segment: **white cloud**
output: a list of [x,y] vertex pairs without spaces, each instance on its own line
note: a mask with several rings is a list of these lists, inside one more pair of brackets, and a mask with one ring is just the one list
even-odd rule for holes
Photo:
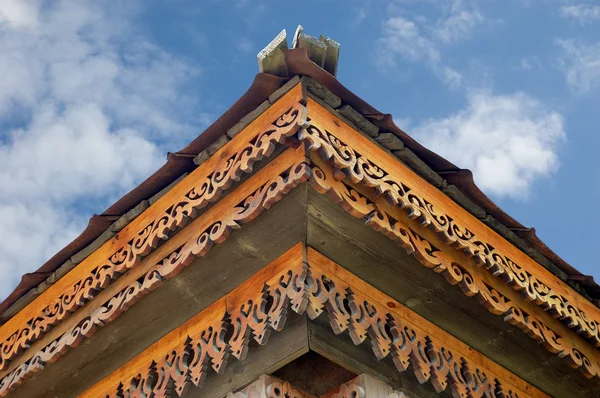
[[0,7],[0,25],[5,24],[15,28],[36,28],[38,15],[40,0],[36,0],[32,1],[28,0],[2,0]]
[[448,47],[471,38],[476,28],[487,21],[474,5],[467,5],[464,1],[456,0],[451,2],[447,8],[441,7],[434,7],[441,15],[433,22],[420,15],[410,19],[396,7],[392,7],[392,13],[396,15],[391,17],[384,22],[381,36],[377,44],[377,51],[378,63],[384,70],[393,69],[398,66],[398,56],[408,61],[425,63],[445,84],[455,87],[461,85],[462,75],[445,62],[441,52]]
[[600,42],[590,45],[577,42],[573,40],[567,40],[559,39],[554,42],[562,51],[560,62],[567,82],[572,89],[578,92],[583,93],[587,92],[600,86]]
[[451,15],[446,18],[442,18],[437,21],[434,32],[437,38],[446,43],[451,43],[463,40],[469,39],[476,27],[484,22],[485,20],[481,13],[477,10],[470,10],[462,9],[462,7],[457,4],[453,4]]
[[397,66],[397,55],[409,61],[420,61],[425,62],[444,83],[453,86],[459,85],[462,76],[458,72],[447,66],[443,66],[440,52],[436,43],[422,34],[418,26],[413,22],[403,17],[393,17],[386,21],[383,28],[383,34],[378,43],[378,50],[377,55],[379,65],[386,69],[390,68],[395,69]]
[[7,295],[23,273],[33,271],[77,235],[85,226],[92,211],[101,212],[110,201],[128,191],[165,161],[161,144],[169,137],[169,150],[187,140],[205,116],[184,89],[198,73],[198,69],[172,56],[140,35],[131,24],[136,9],[131,4],[97,1],[72,1],[42,2],[20,0],[4,1],[0,2],[0,75],[3,79],[0,89],[0,218],[0,297]]
[[595,21],[600,21],[600,5],[580,4],[578,5],[564,6],[560,8],[560,15],[564,18],[574,21],[579,22],[579,24],[584,25],[591,23]]
[[248,37],[244,37],[240,38],[238,43],[237,45],[239,50],[246,53],[252,52],[254,45],[253,41]]
[[449,159],[460,167],[472,170],[477,184],[486,192],[498,197],[525,198],[529,194],[532,185],[537,179],[548,175],[558,168],[558,147],[565,137],[563,117],[559,113],[549,110],[539,101],[522,93],[507,95],[492,95],[488,93],[470,94],[468,107],[445,118],[427,121],[414,130],[413,134],[417,140],[433,151]]

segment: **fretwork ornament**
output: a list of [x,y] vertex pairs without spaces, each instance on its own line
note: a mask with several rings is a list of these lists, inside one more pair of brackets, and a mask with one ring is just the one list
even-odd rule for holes
[[[227,308],[222,313],[211,311],[212,320],[203,318],[204,329],[189,335],[177,346],[161,348],[160,352],[151,347],[139,357],[153,359],[141,368],[125,368],[114,371],[120,379],[99,383],[81,396],[119,398],[144,396],[167,397],[179,397],[192,385],[200,387],[208,372],[221,373],[230,359],[244,360],[251,339],[260,345],[267,344],[270,333],[280,331],[284,328],[289,309],[299,314],[307,313],[311,320],[326,312],[334,334],[348,333],[355,344],[362,344],[369,340],[375,356],[381,360],[389,356],[399,372],[411,370],[420,383],[428,382],[439,392],[447,390],[455,397],[525,397],[530,395],[519,389],[509,380],[501,377],[491,369],[482,366],[436,339],[406,319],[394,309],[402,306],[383,294],[383,303],[363,294],[363,289],[374,289],[363,282],[361,286],[350,285],[345,281],[356,281],[356,277],[341,269],[336,269],[335,274],[311,261],[311,265],[300,261],[295,264],[287,264],[272,277],[261,282],[252,279],[247,282],[258,289],[250,296],[247,285],[243,284],[226,297]],[[177,336],[185,336],[182,331],[177,331]],[[390,309],[389,302],[395,303]],[[241,291],[245,296],[239,297]]]
[[[195,258],[205,256],[214,244],[223,242],[232,231],[253,220],[261,213],[270,207],[294,187],[308,179],[309,167],[301,156],[298,161],[285,169],[282,173],[271,177],[252,193],[226,212],[177,250],[169,254],[154,266],[139,279],[124,289],[91,314],[83,319],[72,329],[37,353],[34,357],[19,366],[0,381],[0,396],[4,396],[17,387],[34,374],[38,372],[48,363],[54,362],[70,348],[75,347],[85,338],[90,336],[99,328],[110,322],[136,302],[144,295],[157,288],[162,282],[175,276]],[[241,351],[238,356],[244,355]]]
[[[376,190],[378,195],[384,196],[391,203],[407,212],[410,217],[418,221],[438,234],[445,242],[469,256],[479,265],[486,269],[519,292],[527,299],[540,306],[556,318],[561,320],[586,338],[596,347],[600,347],[600,321],[579,308],[574,301],[557,292],[547,283],[535,276],[491,245],[468,229],[463,227],[460,222],[449,215],[440,213],[436,209],[436,205],[430,199],[417,195],[412,187],[402,179],[396,178],[393,170],[386,170],[379,166],[377,160],[362,155],[359,148],[350,147],[337,135],[337,131],[331,131],[311,121],[310,126],[299,131],[299,139],[307,144],[311,150],[319,152],[323,158],[331,163],[339,174],[353,183],[360,183]],[[368,141],[364,145],[376,146]],[[310,106],[315,103],[309,101]]]
[[358,218],[363,218],[369,226],[389,237],[418,259],[421,264],[443,275],[449,283],[460,286],[466,296],[476,296],[485,308],[496,315],[504,315],[505,320],[518,327],[550,351],[566,359],[572,367],[581,369],[586,377],[600,377],[600,366],[594,353],[593,357],[586,355],[576,348],[570,339],[562,337],[549,326],[524,310],[474,274],[468,272],[464,266],[453,261],[444,251],[439,249],[401,221],[391,215],[353,186],[364,186],[375,191],[375,195],[384,198],[394,207],[406,213],[409,219],[417,221],[421,227],[431,228],[445,243],[458,249],[471,257],[476,263],[488,269],[538,304],[551,296],[542,292],[551,290],[519,266],[495,252],[489,245],[476,240],[472,233],[459,227],[453,219],[445,215],[437,214],[432,204],[412,193],[410,188],[401,182],[393,179],[389,172],[378,167],[373,161],[362,156],[354,149],[344,143],[332,133],[318,127],[311,121],[309,127],[299,130],[299,139],[305,143],[311,151],[317,151],[324,160],[333,167],[326,165],[316,157],[312,157],[314,166],[311,172],[311,183],[320,193],[326,193],[350,214]]
[[[9,360],[18,355],[51,328],[87,302],[114,280],[137,264],[175,231],[185,226],[191,219],[195,218],[200,210],[219,199],[228,188],[245,174],[252,172],[254,163],[271,155],[277,145],[285,142],[306,122],[307,110],[301,103],[295,103],[274,120],[256,122],[265,124],[262,128],[234,153],[226,159],[222,159],[216,169],[201,166],[187,178],[195,181],[193,187],[175,200],[162,214],[146,224],[134,221],[119,234],[124,235],[129,230],[133,237],[129,241],[106,258],[97,260],[97,264],[89,274],[82,277],[68,291],[64,292],[32,319],[19,325],[0,346],[0,370],[5,370],[8,366]],[[239,134],[234,140],[244,139],[244,134]],[[213,156],[220,156],[221,150]],[[130,231],[137,227],[137,232]]]

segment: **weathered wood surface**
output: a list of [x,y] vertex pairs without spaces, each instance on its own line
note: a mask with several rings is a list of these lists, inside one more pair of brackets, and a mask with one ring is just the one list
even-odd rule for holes
[[548,397],[543,393],[411,311],[398,302],[375,289],[314,250],[298,244],[237,288],[173,331],[82,394],[83,397],[114,396],[143,394],[161,397],[183,396],[192,384],[201,388],[208,373],[222,374],[230,357],[245,361],[251,339],[262,345],[267,344],[271,333],[283,331],[290,309],[300,315],[306,313],[312,319],[327,317],[332,330],[341,337],[349,335],[355,345],[371,344],[373,356],[380,360],[390,357],[397,372],[414,374],[421,385],[428,382],[438,393],[448,391],[458,398],[482,392],[490,396],[497,394],[508,397]]
[[269,156],[277,143],[282,143],[296,132],[306,119],[306,109],[299,103],[304,101],[302,90],[299,84],[255,120],[227,145],[220,149],[209,159],[111,239],[94,252],[76,267],[41,294],[31,303],[0,327],[0,370],[8,370],[9,362],[54,326],[67,318],[69,314],[86,303],[119,276],[134,267],[159,244],[194,217],[198,210],[219,199],[223,191],[245,174],[252,172],[253,163]]
[[[49,398],[54,397],[69,398],[77,395],[141,352],[164,335],[233,289],[305,237],[306,185],[293,190],[269,210],[255,220],[236,231],[223,243],[214,247],[205,257],[196,260],[175,278],[164,283],[161,288],[142,298],[139,303],[131,307],[107,327],[99,329],[96,334],[56,362],[51,364],[8,396]],[[281,224],[282,218],[289,220],[290,224]]]
[[210,374],[201,389],[191,388],[184,398],[221,398],[231,391],[236,391],[253,381],[263,373],[269,374],[295,360],[309,351],[308,340],[308,319],[306,315],[299,316],[292,313],[287,326],[279,333],[272,334],[268,345],[251,347],[245,360],[230,363],[222,375]]
[[227,394],[227,398],[318,398],[300,389],[288,381],[280,379],[270,375],[262,375],[259,379],[242,390],[235,393],[231,392]]
[[394,367],[392,361],[388,360],[379,361],[373,355],[370,347],[362,345],[356,346],[348,336],[335,336],[325,319],[319,319],[309,324],[310,342],[310,349],[341,366],[357,374],[366,373],[377,377],[398,390],[411,391],[416,398],[437,398],[441,395],[436,392],[430,384],[420,384],[413,375],[407,372],[399,373]]
[[[423,224],[449,246],[453,246],[459,254],[475,266],[487,271],[487,281],[497,289],[502,285],[509,286],[540,309],[547,311],[546,317],[536,314],[544,323],[553,316],[559,318],[568,326],[578,331],[594,345],[600,346],[600,310],[570,287],[458,205],[435,187],[429,184],[403,164],[346,124],[339,118],[310,98],[307,103],[311,127],[299,131],[299,139],[309,145],[314,150],[318,150],[325,159],[339,169],[339,177],[345,176],[353,182],[367,185],[375,189],[392,203],[406,212],[409,217]],[[596,358],[585,352],[594,366],[579,365],[590,375],[597,375],[600,371]],[[566,353],[577,363],[577,354]]]
[[[402,392],[393,390],[393,388],[376,378],[366,374],[361,374],[360,376],[336,386],[325,394],[313,395],[301,389],[295,384],[287,379],[282,379],[269,375],[263,375],[256,381],[242,390],[234,393],[230,392],[226,398],[331,398],[409,398]],[[417,397],[411,394],[411,398]]]
[[[304,391],[315,396],[320,396],[330,391],[336,387],[346,382],[355,378],[357,374],[311,350],[306,354],[272,373],[272,375],[287,381]],[[318,322],[318,319],[308,324],[310,328],[314,322]],[[336,337],[331,335],[332,342]]]
[[308,178],[303,150],[299,149],[290,149],[275,159],[206,212],[203,216],[191,222],[189,226],[164,243],[160,248],[149,255],[147,259],[131,270],[113,286],[121,289],[107,301],[94,300],[91,304],[104,303],[95,310],[81,312],[87,316],[79,321],[73,329],[67,331],[45,348],[37,352],[34,357],[0,381],[0,397],[17,387],[27,378],[36,373],[45,363],[54,362],[66,351],[94,333],[98,328],[111,321],[136,302],[142,296],[157,288],[165,280],[172,278],[184,269],[194,258],[206,255],[214,244],[223,242],[233,230],[251,221],[275,203],[291,189]]
[[537,344],[532,344],[531,338],[485,309],[454,286],[449,285],[444,277],[424,267],[394,242],[366,225],[364,221],[353,217],[326,196],[310,190],[308,194],[308,226],[307,243],[366,282],[402,303],[422,316],[534,385],[555,396],[584,397],[600,395],[600,388],[593,380],[584,378],[580,371],[570,368],[564,361]]

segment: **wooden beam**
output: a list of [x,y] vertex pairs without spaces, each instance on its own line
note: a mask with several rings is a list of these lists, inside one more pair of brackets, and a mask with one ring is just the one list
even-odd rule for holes
[[270,163],[207,211],[203,216],[195,220],[186,228],[167,241],[136,267],[132,269],[105,291],[113,292],[114,296],[108,296],[106,301],[94,300],[89,305],[100,305],[76,315],[83,316],[78,322],[62,333],[59,337],[14,370],[0,381],[0,396],[4,396],[34,374],[41,370],[44,364],[55,361],[71,347],[76,346],[85,338],[90,336],[100,327],[111,321],[136,302],[142,296],[157,288],[164,280],[172,278],[184,269],[194,258],[205,256],[214,244],[223,242],[229,235],[232,230],[255,219],[260,213],[269,208],[291,189],[308,178],[303,148],[288,150]]
[[310,190],[308,194],[308,223],[307,244],[320,252],[363,280],[461,340],[533,385],[556,396],[586,397],[600,394],[600,386],[595,379],[587,379],[580,371],[569,366],[567,362],[533,341],[530,337],[491,312],[470,297],[463,294],[461,289],[448,283],[443,276],[425,267],[413,256],[408,254],[397,243],[366,225],[364,219],[355,218],[326,195]]
[[296,132],[306,119],[306,109],[302,106],[303,96],[301,86],[297,85],[255,120],[231,141],[121,231],[35,299],[22,310],[0,327],[0,370],[8,369],[9,361],[24,351],[34,342],[109,285],[118,277],[139,264],[155,247],[196,216],[199,210],[220,198],[221,194],[244,174],[251,172],[253,163],[269,156],[277,143],[281,144]]
[[209,375],[202,388],[191,388],[185,398],[221,398],[231,391],[236,391],[252,382],[263,373],[269,374],[295,360],[309,351],[308,340],[308,319],[306,315],[301,316],[292,313],[286,327],[279,333],[275,333],[270,337],[268,345],[251,348],[245,360],[230,363],[225,370],[222,375],[213,374]]
[[479,392],[511,394],[517,394],[522,397],[545,397],[546,395],[412,312],[401,304],[379,292],[312,249],[306,250],[299,244],[239,287],[168,335],[84,393],[83,397],[117,397],[123,394],[154,394],[167,397],[167,387],[171,385],[175,394],[181,396],[191,384],[201,386],[208,372],[220,374],[224,369],[229,356],[242,360],[246,358],[251,337],[260,345],[265,345],[271,333],[283,330],[288,314],[288,307],[298,314],[307,314],[312,320],[327,312],[330,326],[336,334],[349,335],[356,346],[370,340],[374,356],[379,359],[392,358],[396,369],[403,372],[410,368],[421,384],[427,382],[438,392],[448,390],[458,398]]
[[[600,376],[599,352],[567,327],[576,328],[593,343],[600,311],[555,277],[449,199],[443,194],[320,105],[309,98],[310,126],[299,131],[299,139],[334,167],[333,177],[328,180],[313,178],[321,192],[328,192],[358,217],[366,217],[371,225],[396,240],[408,251],[415,254],[427,266],[445,275],[451,284],[460,284],[467,295],[477,295],[491,312],[505,315],[509,321],[523,329],[549,350],[565,358],[573,366],[581,369],[587,377]],[[353,198],[351,191],[360,190],[357,185],[366,186],[375,194],[367,203]],[[394,212],[395,218],[390,221],[388,216],[370,204],[381,194],[381,202],[389,202],[387,208]],[[348,180],[351,188],[336,190],[336,180]],[[555,320],[553,316],[566,319],[568,326]],[[432,250],[438,254],[438,258],[429,254]],[[524,269],[514,261],[526,264]],[[415,234],[426,236],[425,241]],[[318,162],[318,157],[312,157],[313,162]],[[319,188],[320,181],[327,185]]]

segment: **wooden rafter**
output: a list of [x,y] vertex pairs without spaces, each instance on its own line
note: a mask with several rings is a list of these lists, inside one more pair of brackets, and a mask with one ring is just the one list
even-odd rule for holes
[[[581,369],[587,377],[600,377],[600,357],[597,349],[598,309],[536,263],[423,180],[401,163],[310,98],[307,103],[309,122],[301,87],[297,86],[119,234],[45,292],[1,328],[0,373],[0,397],[7,394],[48,363],[54,361],[136,302],[141,296],[158,287],[162,280],[173,277],[194,258],[206,254],[212,245],[225,239],[231,230],[253,219],[293,187],[307,180],[321,193],[326,193],[353,215],[396,242],[423,265],[445,276],[449,283],[459,286],[467,296],[475,296],[488,310],[520,328],[550,351],[566,359],[572,367]],[[271,155],[276,144],[304,144],[286,151],[224,198],[222,193],[243,175],[251,172],[253,163]],[[197,219],[198,212],[212,202],[218,202]],[[75,311],[86,303],[86,310]]]
[[289,310],[299,314],[307,314],[312,320],[327,313],[331,328],[337,335],[348,334],[356,345],[370,342],[375,356],[380,359],[391,357],[397,370],[401,372],[411,370],[421,383],[429,382],[439,392],[448,390],[456,397],[479,396],[542,397],[546,395],[394,300],[380,292],[312,249],[307,250],[300,243],[230,293],[160,340],[84,393],[82,397],[139,397],[144,396],[167,397],[184,396],[189,386],[201,386],[208,372],[221,373],[230,359],[245,360],[251,339],[261,346],[267,344],[271,333],[283,330]]
[[[597,322],[584,313],[575,311],[575,302],[591,307],[594,315],[598,309],[576,294],[570,293],[565,285],[552,275],[536,266],[530,270],[540,276],[533,275],[503,254],[503,248],[515,256],[527,257],[480,222],[468,223],[470,215],[451,201],[443,200],[443,194],[420,179],[416,174],[365,138],[317,103],[308,99],[310,126],[299,131],[299,138],[313,152],[318,152],[321,158],[312,156],[313,163],[323,164],[322,159],[332,166],[330,177],[324,171],[327,167],[315,167],[311,173],[313,185],[323,193],[327,192],[352,215],[366,219],[367,223],[397,242],[424,265],[444,275],[450,284],[458,284],[467,296],[476,296],[488,310],[520,328],[550,351],[567,359],[572,367],[580,368],[587,377],[600,377],[600,353],[577,334],[570,332],[567,327],[574,328],[589,341],[593,336],[584,332],[583,323],[594,329]],[[373,191],[372,195],[361,195],[359,185]],[[552,317],[564,320],[570,319],[568,313],[574,318],[567,326]],[[475,233],[488,228],[479,235]],[[423,236],[432,236],[429,241]],[[572,301],[565,299],[566,294]]]
[[167,240],[176,230],[182,228],[203,208],[219,199],[224,191],[245,174],[251,172],[254,163],[270,155],[276,144],[280,144],[293,135],[306,120],[306,110],[300,103],[302,95],[299,85],[281,99],[206,162],[193,172],[176,187],[79,265],[38,297],[22,311],[17,314],[0,328],[0,371],[8,369],[10,360],[18,355],[53,327],[68,317],[70,313],[82,306],[121,275],[139,264],[142,259],[152,252],[159,242]]

